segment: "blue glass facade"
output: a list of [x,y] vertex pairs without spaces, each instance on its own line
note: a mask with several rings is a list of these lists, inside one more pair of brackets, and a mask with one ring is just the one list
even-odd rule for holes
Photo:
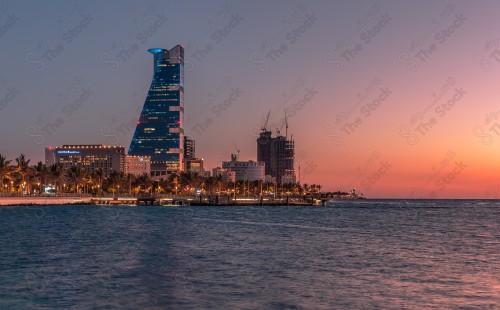
[[156,48],[147,50],[154,55],[154,73],[151,85],[149,90],[131,142],[128,154],[138,156],[151,156],[151,177],[163,176],[173,172],[182,171],[184,166],[184,128],[183,124],[184,120],[184,48],[178,45],[170,50]]

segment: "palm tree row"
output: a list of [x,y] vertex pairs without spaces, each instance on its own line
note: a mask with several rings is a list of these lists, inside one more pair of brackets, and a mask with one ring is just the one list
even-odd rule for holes
[[[5,195],[41,195],[70,194],[95,194],[116,193],[121,188],[124,193],[126,188],[129,192],[141,192],[150,190],[151,182],[148,176],[135,177],[117,172],[112,172],[109,176],[105,176],[101,168],[92,173],[87,170],[77,166],[66,168],[61,164],[56,164],[48,166],[42,162],[39,162],[34,165],[30,165],[30,161],[23,153],[13,160],[9,160],[0,153],[0,194]],[[126,187],[125,184],[130,185]]]
[[115,195],[120,194],[200,194],[215,195],[219,194],[252,196],[261,195],[282,195],[318,193],[321,187],[320,185],[294,184],[279,185],[261,181],[241,181],[231,182],[227,181],[221,176],[204,177],[196,174],[185,173],[171,174],[167,179],[153,180],[146,174],[138,176],[112,171],[109,175],[105,175],[102,169],[97,169],[93,173],[79,166],[65,168],[61,163],[48,166],[42,162],[30,166],[30,161],[23,153],[13,160],[9,160],[0,153],[0,195],[46,195],[69,194]]

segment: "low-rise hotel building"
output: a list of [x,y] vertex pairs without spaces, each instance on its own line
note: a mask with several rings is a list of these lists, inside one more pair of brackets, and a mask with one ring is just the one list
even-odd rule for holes
[[95,173],[100,169],[102,169],[104,175],[109,176],[112,171],[121,172],[125,172],[125,146],[91,145],[62,145],[64,146],[51,147],[45,148],[45,163],[48,165],[52,165],[58,163],[62,164],[64,168],[69,168],[77,166],[87,170],[91,173]]

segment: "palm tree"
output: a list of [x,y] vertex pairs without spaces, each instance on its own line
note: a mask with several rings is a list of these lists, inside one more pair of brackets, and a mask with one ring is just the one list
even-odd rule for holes
[[226,183],[222,176],[220,174],[216,176],[214,181],[215,185],[216,188],[218,192],[225,191],[227,190],[227,181]]
[[34,173],[39,185],[39,189],[41,193],[41,185],[45,185],[47,181],[47,178],[49,174],[49,170],[47,166],[40,161],[33,167],[35,173]]
[[29,192],[29,183],[26,183],[27,179],[31,172],[29,165],[30,160],[26,158],[24,154],[20,154],[20,156],[15,159],[17,166],[16,172],[20,177],[22,183],[23,189],[25,185],[26,187],[26,191]]
[[214,190],[216,187],[216,177],[207,177],[203,183],[203,189],[209,194],[213,194]]
[[86,175],[86,170],[81,168],[80,166],[72,166],[69,170],[68,174],[70,179],[73,183],[74,187],[74,192],[76,193],[80,192],[78,190],[80,185],[84,185],[82,184]]
[[255,195],[259,193],[260,193],[261,186],[261,182],[263,182],[259,180],[255,180],[251,182],[249,182],[249,192],[250,192]]
[[168,179],[169,184],[171,184],[172,188],[172,193],[173,191],[176,195],[178,192],[178,187],[180,183],[179,180],[179,176],[176,174],[174,173],[170,175]]
[[131,194],[132,192],[132,183],[135,178],[136,177],[132,174],[128,173],[125,176],[125,182],[127,183],[123,185],[125,185],[124,188],[128,188],[128,193]]
[[83,178],[83,184],[85,187],[84,193],[89,193],[89,189],[88,191],[89,186],[89,184],[91,188],[93,188],[95,180],[94,175],[87,170],[85,171],[85,175]]
[[109,176],[108,181],[108,188],[111,187],[114,195],[118,190],[118,194],[120,193],[122,188],[128,188],[129,183],[128,182],[127,176],[122,172],[114,171],[112,171]]
[[180,185],[182,190],[183,190],[190,186],[192,182],[193,176],[192,178],[192,174],[188,173],[181,172],[180,175]]
[[30,194],[33,192],[39,182],[36,180],[38,180],[36,174],[35,166],[28,166],[27,174],[26,175],[25,180],[27,193]]
[[166,192],[168,192],[170,185],[170,183],[168,183],[168,179],[164,179],[162,177],[158,183],[159,188],[159,192],[160,194]]
[[58,163],[56,163],[50,167],[51,178],[55,183],[56,192],[59,193],[57,184],[61,185],[62,184],[66,181],[67,177],[67,173],[62,164]]
[[0,191],[4,191],[4,183],[3,185],[4,180],[5,180],[9,181],[13,179],[12,175],[14,170],[10,164],[12,160],[7,160],[6,157],[0,154]]
[[303,188],[305,193],[308,194],[310,190],[310,188],[308,184],[306,182],[304,185],[303,183]]
[[191,179],[189,184],[190,188],[190,192],[194,192],[196,189],[200,189],[202,186],[204,180],[203,179],[203,178],[196,173],[192,174],[191,175]]
[[144,173],[144,174],[137,177],[133,180],[134,187],[138,188],[137,193],[144,192],[146,192],[151,186],[152,185],[152,181],[150,177],[147,173]]
[[103,181],[105,177],[104,172],[102,168],[97,168],[94,173],[94,177],[98,182],[98,195],[103,189]]

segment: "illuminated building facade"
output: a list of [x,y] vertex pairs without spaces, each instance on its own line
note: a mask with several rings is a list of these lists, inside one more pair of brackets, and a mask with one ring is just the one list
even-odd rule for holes
[[187,159],[193,159],[197,157],[195,155],[196,151],[195,144],[195,140],[188,136],[184,136],[184,158]]
[[62,146],[45,148],[45,163],[48,165],[52,165],[58,163],[62,164],[64,168],[69,168],[77,166],[90,172],[91,173],[96,173],[98,169],[102,169],[104,175],[109,176],[112,171],[120,172],[124,172],[125,164],[125,146],[86,145],[64,145]]
[[203,162],[204,162],[203,158],[196,158],[195,140],[188,136],[184,136],[184,155],[185,167],[185,171],[192,174],[196,174],[202,176],[204,175],[204,167]]
[[190,158],[185,160],[186,164],[186,172],[193,174],[196,174],[202,176],[204,175],[204,160],[201,158]]
[[184,50],[183,46],[178,45],[169,50],[156,48],[148,50],[154,57],[154,73],[150,88],[148,93],[129,148],[128,155],[135,156],[151,156],[151,177],[164,178],[169,174],[184,170],[184,165]]
[[129,156],[129,155],[125,157],[125,173],[127,174],[131,174],[135,176],[140,176],[144,174],[150,175],[151,169],[151,160],[149,156]]

